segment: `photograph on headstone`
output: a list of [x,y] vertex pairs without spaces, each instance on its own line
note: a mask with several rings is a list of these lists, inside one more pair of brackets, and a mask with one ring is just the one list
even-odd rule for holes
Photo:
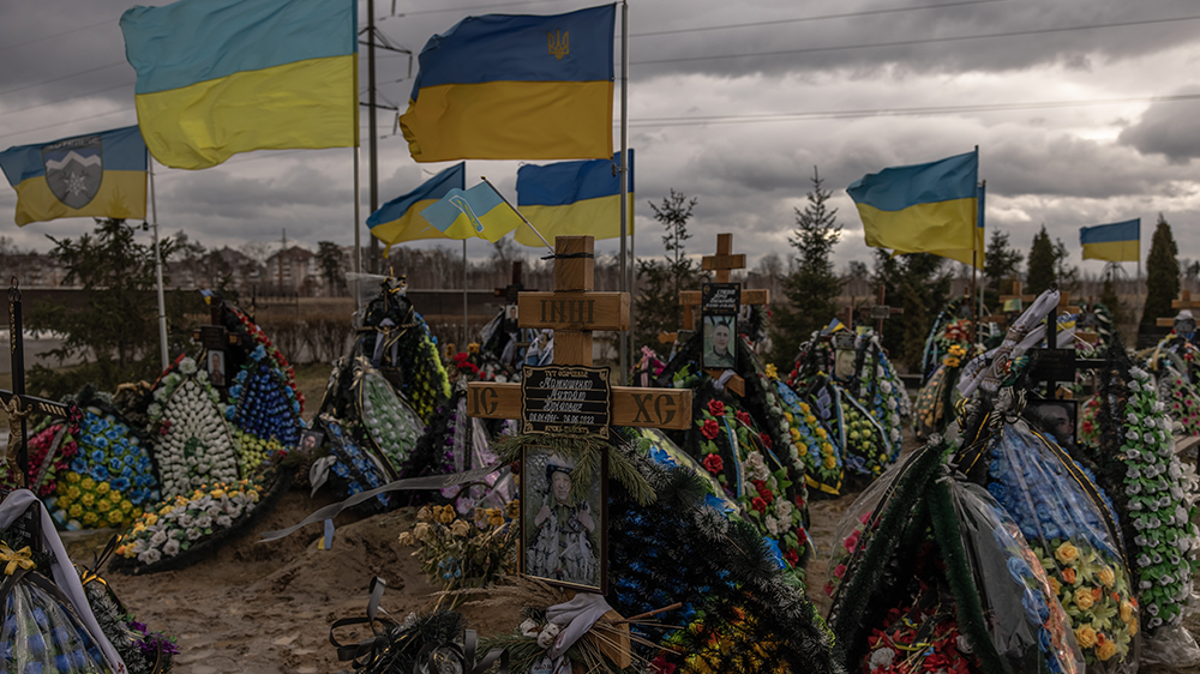
[[[578,476],[575,463],[555,453],[549,447],[526,450],[522,462],[522,526],[520,550],[520,568],[522,573],[556,585],[603,593],[607,592],[604,505],[605,461],[599,461],[589,475]],[[575,485],[575,481],[582,478],[587,484]]]
[[737,352],[733,340],[737,333],[737,323],[740,306],[740,283],[709,283],[703,285],[701,308],[704,337],[703,367],[719,369],[735,369],[737,365]]

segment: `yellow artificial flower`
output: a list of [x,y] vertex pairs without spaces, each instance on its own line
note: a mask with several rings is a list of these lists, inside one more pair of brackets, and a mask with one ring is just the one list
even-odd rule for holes
[[1094,597],[1091,591],[1087,588],[1078,588],[1074,593],[1073,598],[1075,603],[1078,608],[1085,611],[1091,608],[1094,604]]
[[797,451],[799,456],[803,457],[808,455],[808,447],[804,445],[799,445]]
[[767,364],[765,367],[765,373],[767,378],[772,380],[776,379],[778,375],[777,368],[774,364]]
[[1106,661],[1116,654],[1117,648],[1115,642],[1107,638],[1103,643],[1100,644],[1096,654],[1101,661]]
[[101,495],[108,493],[111,488],[108,482],[100,482],[96,488],[96,492]]
[[832,469],[836,467],[836,463],[835,459],[831,456],[826,456],[823,460],[823,465],[828,469]]
[[80,482],[82,478],[78,473],[72,472],[67,474],[66,478],[67,482],[74,484]]
[[118,524],[123,521],[125,517],[123,512],[120,510],[115,508],[108,512],[107,516],[107,520],[112,524]]
[[82,492],[78,487],[74,486],[70,486],[67,490],[67,495],[70,499],[74,500],[79,498]]
[[147,529],[146,523],[140,521],[135,523],[131,531],[135,534],[139,534]]
[[1113,587],[1115,580],[1115,575],[1114,571],[1111,567],[1105,566],[1098,571],[1097,577],[1104,586],[1109,588]]
[[795,441],[799,441],[801,436],[799,430],[795,428],[790,428],[790,434],[794,442]]
[[92,507],[96,501],[95,494],[90,492],[83,494],[81,500],[84,506],[88,507]]
[[798,406],[802,413],[808,414],[811,408],[808,404],[804,402],[800,402]]
[[1075,629],[1075,637],[1080,647],[1085,649],[1095,646],[1097,642],[1097,633],[1090,625],[1083,625]]
[[133,506],[132,502],[127,499],[123,499],[120,504],[120,508],[123,512],[128,513],[132,512]]
[[786,421],[790,424],[794,423],[794,415],[790,412],[784,412],[784,416]]
[[822,453],[830,457],[833,453],[833,447],[831,443],[826,442],[822,444],[821,449]]
[[100,498],[96,503],[96,508],[99,512],[104,513],[109,512],[112,508],[112,504],[109,500],[105,498]]
[[1120,604],[1119,612],[1121,620],[1126,623],[1136,622],[1133,612],[1133,605],[1127,600],[1123,600]]
[[87,477],[82,480],[81,485],[82,488],[89,491],[94,489],[96,485],[95,481],[91,477]]
[[943,364],[949,367],[958,367],[960,364],[960,359],[950,356],[948,356],[943,360]]
[[1055,557],[1064,564],[1069,564],[1077,559],[1079,554],[1077,548],[1072,544],[1066,541],[1055,550]]
[[814,415],[810,414],[806,414],[805,420],[809,425],[816,423],[816,418]]
[[89,511],[84,514],[82,520],[84,524],[90,525],[94,524],[98,521],[98,517],[96,513]]
[[76,503],[69,508],[68,513],[72,518],[77,518],[81,516],[83,512],[83,508],[80,504]]
[[472,342],[468,344],[468,354],[478,354],[480,351],[480,344],[476,342]]
[[1053,576],[1049,576],[1048,578],[1050,586],[1053,592],[1056,596],[1060,594],[1062,586],[1058,579]]
[[824,428],[816,428],[816,434],[819,438],[823,439],[827,438],[828,434]]

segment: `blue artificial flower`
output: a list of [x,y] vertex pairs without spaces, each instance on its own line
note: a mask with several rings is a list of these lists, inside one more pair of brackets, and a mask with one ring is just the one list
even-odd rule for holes
[[[64,654],[54,656],[54,660],[55,666],[58,672],[68,672],[72,670],[70,656]],[[28,672],[28,666],[26,670]]]
[[37,626],[42,629],[46,629],[49,625],[48,619],[43,608],[39,607],[35,607],[32,611],[32,615]]
[[109,476],[107,468],[103,465],[95,465],[89,473],[92,478],[97,481],[107,481]]
[[1007,509],[1007,502],[1006,491],[1001,483],[995,482],[987,484],[987,490],[991,496],[997,500],[1001,505]]
[[[1045,653],[1052,653],[1052,639],[1049,630],[1044,627],[1039,627],[1038,631],[1039,649]],[[1058,670],[1061,671],[1061,665]],[[1056,658],[1052,658],[1052,660],[1056,660]]]
[[104,452],[99,450],[95,450],[90,453],[90,458],[93,463],[102,463],[106,460],[107,456]]
[[70,631],[65,627],[60,626],[52,629],[51,634],[52,640],[55,645],[61,649],[69,644],[70,638]]
[[87,465],[84,459],[78,455],[70,462],[70,467],[71,471],[82,474],[86,472]]
[[[142,457],[140,457],[136,454],[129,452],[124,457],[124,461],[128,466],[132,468],[136,468],[142,461]],[[148,464],[148,459],[145,459],[147,462]]]
[[110,484],[112,488],[123,493],[129,488],[130,482],[126,477],[122,477],[111,480]]
[[236,407],[230,404],[225,411],[225,416],[227,420],[233,420],[236,412]]
[[664,450],[658,446],[655,445],[650,448],[650,458],[659,464],[669,468],[673,468],[678,466],[677,462]]
[[1027,587],[1022,598],[1022,604],[1025,611],[1026,617],[1029,622],[1036,625],[1041,625],[1049,619],[1050,611],[1043,598],[1040,592],[1035,592]]
[[116,441],[121,439],[121,435],[116,428],[112,428],[104,433],[104,437],[111,441]]
[[339,462],[332,465],[331,469],[334,473],[340,477],[345,478],[349,477],[349,471],[347,467],[343,464]]
[[1016,557],[1010,557],[1007,561],[1007,568],[1014,581],[1021,585],[1025,585],[1027,579],[1033,579],[1033,571],[1024,559]]
[[362,485],[358,481],[354,481],[349,484],[349,490],[351,494],[356,494],[364,491]]
[[130,467],[124,466],[120,472],[120,476],[127,478],[131,477],[132,471]]
[[121,471],[123,464],[120,458],[113,458],[108,461],[107,465],[108,469],[115,473]]
[[92,444],[97,447],[101,449],[106,449],[109,445],[109,441],[105,437],[99,436],[95,436],[92,440]]
[[256,348],[251,354],[250,357],[251,359],[256,361],[261,360],[266,357],[266,352],[264,346],[260,344]]
[[734,508],[730,505],[728,501],[722,499],[712,494],[707,494],[704,500],[704,504],[720,512],[727,515],[734,512]]
[[[45,642],[41,633],[37,632],[30,632],[26,638],[26,646],[30,653],[36,657],[40,657],[45,650]],[[40,663],[30,663],[39,665],[36,674],[40,674],[41,668]],[[29,672],[28,665],[25,672]]]
[[763,541],[770,557],[779,569],[786,569],[786,565],[783,559],[782,554],[779,548],[779,544],[777,540],[763,536]]

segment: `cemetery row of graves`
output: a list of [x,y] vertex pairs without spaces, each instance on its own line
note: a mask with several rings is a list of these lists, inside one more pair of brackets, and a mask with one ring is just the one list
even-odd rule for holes
[[[177,650],[166,625],[139,624],[104,578],[187,568],[243,536],[277,540],[315,522],[323,527],[321,546],[336,555],[334,517],[346,509],[369,515],[413,507],[417,523],[395,534],[416,552],[431,583],[443,590],[425,612],[390,617],[383,582],[373,583],[364,618],[372,638],[334,645],[346,668],[362,672],[847,672],[1133,672],[1150,663],[1182,668],[1200,663],[1200,648],[1183,620],[1198,607],[1193,590],[1200,401],[1195,322],[1182,313],[1165,339],[1143,352],[1126,348],[1104,305],[1075,306],[1066,292],[1003,296],[1008,311],[983,317],[967,296],[945,305],[927,338],[917,392],[908,390],[881,344],[889,307],[835,316],[805,340],[788,372],[765,363],[758,353],[768,293],[729,282],[744,260],[722,234],[716,254],[703,259],[715,282],[680,293],[688,330],[662,336],[661,350],[643,348],[625,374],[593,363],[593,332],[629,329],[629,294],[594,291],[592,237],[558,238],[553,291],[509,293],[507,306],[461,351],[438,345],[399,277],[378,277],[375,296],[346,321],[349,349],[333,365],[321,400],[304,400],[287,355],[236,305],[213,294],[210,322],[194,333],[200,356],[179,356],[155,382],[131,382],[111,392],[86,388],[67,401],[43,400],[23,393],[20,292],[8,296],[15,390],[0,392],[10,426],[0,516],[0,566],[4,568],[0,661],[9,672],[166,672]],[[524,621],[499,634],[476,634],[453,606],[482,598],[519,605]],[[290,488],[337,497],[288,529],[253,531]],[[810,537],[810,504],[857,493],[829,541]],[[83,534],[112,540],[95,560],[71,559],[62,541]],[[832,554],[823,577],[807,572],[811,559]],[[818,611],[810,587],[828,599]]]

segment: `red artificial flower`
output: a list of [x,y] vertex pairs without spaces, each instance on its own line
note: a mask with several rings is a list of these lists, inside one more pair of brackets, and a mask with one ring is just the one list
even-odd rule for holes
[[768,450],[772,449],[772,442],[769,436],[765,432],[761,432],[759,435],[760,439],[767,448]]
[[747,412],[743,411],[737,411],[735,415],[736,419],[740,422],[748,426],[752,425],[752,421],[750,416]]
[[714,439],[719,434],[719,427],[716,421],[712,419],[704,420],[701,430],[703,435],[710,440]]
[[650,663],[652,671],[656,674],[674,674],[677,665],[667,662],[664,656],[660,655]]
[[799,555],[795,548],[790,548],[784,553],[784,557],[789,563],[793,567],[798,566],[799,559]]
[[796,496],[794,499],[794,503],[797,508],[803,510],[805,507],[805,503],[804,499],[800,496]]
[[723,402],[719,400],[713,399],[708,402],[708,410],[713,416],[720,417],[725,415],[725,407]]
[[706,455],[702,462],[703,467],[711,473],[714,474],[718,474],[722,472],[723,468],[723,459],[716,453]]
[[845,564],[840,564],[835,567],[834,572],[835,577],[840,579],[844,577],[846,572],[846,568]]
[[774,500],[774,496],[768,486],[764,481],[758,480],[753,482],[757,492],[762,499],[769,505]]
[[767,502],[760,497],[756,497],[751,500],[751,505],[753,509],[761,513],[765,511],[767,507]]
[[519,460],[511,463],[510,468],[512,474],[519,476],[521,472],[521,463]]
[[808,540],[808,537],[805,529],[799,527],[796,531],[799,544],[802,545],[806,544]]

